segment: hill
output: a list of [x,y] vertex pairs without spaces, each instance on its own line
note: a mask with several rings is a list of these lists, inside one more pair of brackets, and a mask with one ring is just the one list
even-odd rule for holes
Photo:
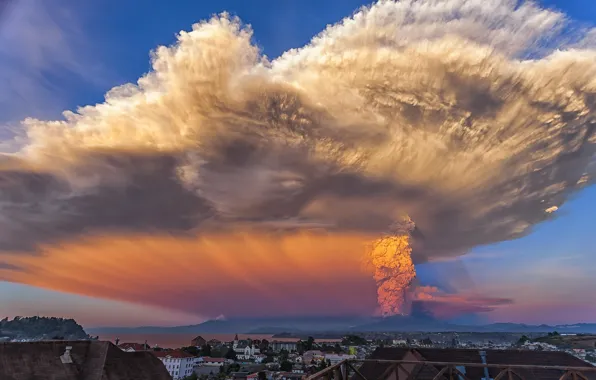
[[54,339],[73,340],[86,340],[90,338],[81,325],[80,325],[73,319],[68,319],[52,317],[15,317],[12,321],[7,318],[0,321],[0,338],[3,340],[50,340]]

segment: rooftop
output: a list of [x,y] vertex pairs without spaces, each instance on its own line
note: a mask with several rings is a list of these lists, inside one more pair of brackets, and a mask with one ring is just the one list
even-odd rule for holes
[[225,360],[224,358],[220,358],[206,357],[202,357],[203,361],[206,362],[224,362]]
[[346,360],[309,377],[309,380],[316,380],[334,372],[336,380],[381,380],[422,379],[435,380],[452,378],[480,380],[487,377],[491,379],[519,379],[523,380],[540,379],[562,380],[566,378],[573,379],[596,379],[596,368],[590,364],[571,355],[562,352],[544,351],[451,349],[419,348],[378,348],[368,360]]
[[172,350],[168,351],[152,351],[153,354],[159,358],[168,358],[166,357],[175,358],[190,358],[194,357],[194,356],[184,351],[180,350]]
[[119,348],[123,350],[129,350],[131,349],[135,351],[146,351],[150,348],[145,344],[135,343],[122,343],[118,345]]
[[167,380],[171,379],[164,365],[153,355],[149,352],[125,352],[109,342],[97,341],[49,341],[45,342],[36,342],[0,343],[0,379],[5,380],[147,380]]

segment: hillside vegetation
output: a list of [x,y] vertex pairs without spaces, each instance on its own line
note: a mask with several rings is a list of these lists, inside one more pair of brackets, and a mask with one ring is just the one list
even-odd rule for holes
[[73,319],[68,319],[52,317],[15,317],[12,321],[7,318],[0,321],[0,338],[4,340],[49,340],[53,339],[74,340],[85,340],[90,338],[81,325],[80,325]]

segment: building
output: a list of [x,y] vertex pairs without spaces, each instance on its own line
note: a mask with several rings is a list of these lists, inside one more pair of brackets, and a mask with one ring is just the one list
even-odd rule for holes
[[225,363],[225,359],[223,358],[202,357],[201,357],[198,361],[199,365],[205,366],[216,367],[220,367],[224,365]]
[[150,351],[150,349],[147,343],[142,344],[138,343],[123,343],[118,345],[118,346],[122,351],[129,352],[146,351]]
[[153,352],[162,362],[165,366],[172,379],[175,380],[181,379],[192,374],[196,361],[196,357],[180,350],[173,351],[159,351]]
[[324,354],[319,350],[311,350],[304,352],[304,353],[302,357],[303,359],[303,363],[308,365],[315,361],[317,362],[324,358]]
[[207,344],[207,342],[203,337],[199,336],[198,336],[191,340],[191,346],[200,347],[201,347]]
[[298,340],[294,341],[282,341],[274,340],[269,343],[269,348],[275,352],[278,352],[282,350],[285,350],[289,352],[292,352],[297,350],[297,344]]
[[[580,359],[563,352],[547,351],[448,349],[425,348],[378,348],[371,356],[371,360],[384,360],[396,362],[383,362],[365,361],[359,369],[359,373],[368,380],[437,379],[447,379],[453,372],[453,378],[476,380],[502,378],[554,380],[565,379],[564,375],[568,373],[569,378],[596,379],[596,368]],[[352,380],[362,380],[358,374],[352,376]],[[321,378],[327,374],[319,374]],[[338,380],[342,380],[343,376],[339,376]],[[341,370],[345,373],[345,368]]]
[[125,352],[110,342],[98,341],[47,341],[39,342],[0,343],[0,379],[5,380],[151,380],[167,380],[171,379],[164,365],[150,352]]
[[325,353],[324,356],[325,360],[329,361],[331,365],[334,365],[341,362],[341,361],[351,359],[355,359],[356,357],[355,355],[343,354],[339,354]]
[[250,340],[239,340],[236,333],[233,343],[233,349],[235,352],[238,360],[255,360],[256,356],[260,354],[260,349]]

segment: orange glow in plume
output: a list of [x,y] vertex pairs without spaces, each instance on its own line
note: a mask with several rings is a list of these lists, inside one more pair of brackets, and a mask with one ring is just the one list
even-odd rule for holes
[[380,310],[383,315],[405,314],[406,300],[408,289],[412,283],[416,275],[414,264],[411,255],[411,249],[408,235],[396,236],[386,237],[375,241],[370,252],[370,260],[375,269],[374,278],[378,287],[377,291]]

